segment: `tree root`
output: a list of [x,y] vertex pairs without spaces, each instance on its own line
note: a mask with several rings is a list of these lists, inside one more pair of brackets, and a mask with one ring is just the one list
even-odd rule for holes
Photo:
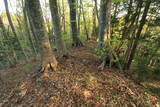
[[78,39],[72,43],[72,46],[75,47],[83,47],[83,43]]
[[57,71],[56,67],[57,68],[57,66],[56,66],[52,63],[47,63],[49,64],[41,65],[40,69],[38,69],[38,72],[33,75],[32,78],[36,78],[39,77],[45,73],[47,73],[49,71]]
[[104,69],[106,65],[106,61],[104,59],[100,66],[98,66],[99,71],[100,70],[104,70]]
[[42,65],[39,71],[41,72],[50,71],[48,70],[56,71],[57,70],[56,67],[53,63],[47,63],[49,64]]
[[122,69],[121,63],[120,65],[119,59],[116,54],[116,52],[115,54],[112,50],[109,55],[109,60],[107,60],[107,55],[104,59],[103,57],[103,60],[101,64],[98,68],[100,70],[104,70],[105,67],[108,62],[109,64],[109,68],[113,68],[111,67],[114,66],[118,67],[120,71],[124,71]]

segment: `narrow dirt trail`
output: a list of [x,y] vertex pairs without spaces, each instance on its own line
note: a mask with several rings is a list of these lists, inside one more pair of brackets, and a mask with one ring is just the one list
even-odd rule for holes
[[[35,78],[31,78],[34,73],[31,73],[36,64],[31,67],[32,70],[26,70],[25,74],[28,72],[30,75],[29,77],[21,82],[17,83],[10,91],[10,92],[5,95],[4,99],[0,102],[0,106],[5,107],[144,107],[149,106],[156,107],[160,104],[158,99],[150,94],[151,93],[144,92],[144,89],[127,78],[116,70],[113,69],[111,70],[106,69],[102,71],[98,71],[99,60],[98,56],[94,50],[95,48],[95,44],[93,41],[92,45],[85,46],[78,49],[73,49],[69,52],[74,56],[69,59],[65,60],[66,59],[61,59],[59,64],[59,68],[57,72],[53,72],[53,71],[46,73],[39,77]],[[25,75],[22,72],[21,77],[25,79]],[[21,71],[17,71],[17,73]]]

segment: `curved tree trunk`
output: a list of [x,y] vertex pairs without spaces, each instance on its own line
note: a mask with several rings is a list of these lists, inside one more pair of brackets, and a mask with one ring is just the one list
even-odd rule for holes
[[141,19],[140,24],[137,31],[135,38],[135,42],[134,40],[133,44],[130,55],[127,62],[126,67],[125,65],[124,70],[129,69],[133,59],[135,55],[136,49],[138,45],[141,33],[146,20],[147,14],[149,10],[150,5],[152,1],[153,0],[148,0],[146,3],[146,5]]
[[68,0],[69,5],[70,9],[70,19],[72,34],[72,39],[73,41],[72,46],[79,47],[79,46],[83,46],[82,42],[81,41],[78,36],[77,22],[76,19],[76,0]]
[[19,45],[23,55],[26,57],[27,60],[28,58],[22,46],[21,45],[20,40],[19,40],[14,26],[11,18],[8,6],[8,2],[9,1],[5,0],[4,1],[6,12],[6,16],[7,14],[8,21],[11,27],[12,31],[14,35],[17,40],[18,45]]
[[62,31],[60,25],[60,19],[58,11],[57,2],[57,0],[49,0],[50,7],[52,19],[53,26],[54,30],[55,37],[56,41],[55,39],[57,50],[58,48],[59,57],[62,57],[67,55],[68,54],[63,40],[62,39],[62,32],[61,34]]
[[41,71],[45,71],[49,69],[55,70],[57,66],[57,60],[56,60],[51,48],[49,41],[49,40],[45,26],[45,25],[42,13],[42,9],[41,9],[39,0],[26,0],[26,4],[28,8],[28,12],[29,12],[35,28],[35,33],[40,40],[39,41],[40,48],[41,52]]

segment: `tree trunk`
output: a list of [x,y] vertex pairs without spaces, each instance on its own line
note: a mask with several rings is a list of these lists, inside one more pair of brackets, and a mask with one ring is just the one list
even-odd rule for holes
[[41,9],[39,0],[26,0],[26,4],[28,8],[28,12],[29,12],[33,23],[35,28],[34,27],[35,31],[34,29],[36,35],[37,35],[38,38],[39,36],[39,42],[41,53],[41,71],[45,71],[51,69],[51,70],[55,70],[57,66],[57,60],[56,60],[51,48],[48,37],[47,32],[46,30],[44,21],[42,13],[42,9]]
[[62,20],[63,28],[63,32],[66,33],[66,24],[65,17],[66,19],[65,14],[65,13],[64,0],[62,0],[62,15],[63,13]]
[[97,34],[96,25],[96,7],[94,7],[93,10],[92,19],[93,17],[92,22],[92,36],[95,38],[97,38]]
[[[112,48],[111,43],[110,41],[106,41],[110,39],[111,35],[110,30],[111,32],[111,14],[112,0],[108,0],[107,3],[105,0],[103,1],[103,0],[101,1],[100,16],[100,23],[101,21],[100,26],[99,34],[100,40],[99,42],[100,48],[104,49],[102,48],[108,48],[106,52],[105,51],[105,56],[103,57],[103,61],[101,65],[100,64],[99,68],[102,69],[105,67],[107,61],[108,63],[109,61],[109,67],[112,67],[113,63],[115,63],[114,60],[115,60],[120,70],[122,71],[122,67],[119,61],[118,57]],[[105,44],[100,44],[104,42],[105,42]],[[100,32],[101,31],[103,32]]]
[[100,11],[99,24],[99,35],[98,33],[99,39],[99,45],[100,49],[102,46],[102,42],[104,42],[104,36],[107,22],[106,19],[106,15],[107,11],[106,13],[107,7],[107,3],[109,3],[105,0],[101,0],[100,7]]
[[54,29],[55,39],[57,50],[58,48],[59,57],[62,57],[67,55],[67,51],[63,40],[62,39],[62,32],[61,34],[62,31],[60,25],[60,20],[58,10],[57,4],[57,0],[49,0],[50,7],[52,19],[53,27]]
[[148,0],[146,3],[146,5],[141,19],[140,24],[138,28],[138,31],[137,31],[135,40],[132,47],[131,53],[128,60],[126,67],[125,66],[124,70],[129,69],[133,59],[135,55],[136,49],[138,45],[139,39],[140,41],[140,36],[144,25],[146,21],[147,14],[151,3],[152,1],[153,0]]
[[72,39],[73,41],[72,46],[79,47],[79,46],[83,46],[83,45],[78,36],[77,24],[76,17],[76,0],[68,0],[69,5],[70,9],[70,19],[72,34]]
[[98,20],[99,23],[99,16],[97,4],[97,0],[94,0],[95,4],[96,15]]
[[86,22],[87,24],[85,16],[84,11],[82,0],[80,0],[80,6],[82,10],[83,19],[84,23],[84,29],[86,34],[87,40],[90,40],[89,34],[88,33],[87,26]]
[[26,59],[28,59],[27,55],[26,55],[24,50],[22,46],[21,45],[20,41],[18,37],[14,26],[12,22],[12,21],[9,10],[8,6],[8,2],[9,1],[5,0],[4,1],[6,12],[6,16],[7,14],[8,21],[11,27],[12,31],[14,35],[17,40],[18,46],[19,44],[20,50],[21,50],[23,55],[24,55]]
[[[24,4],[23,9],[24,21],[26,33],[26,35],[28,35],[29,42],[33,52],[37,55],[37,51],[33,41],[32,39],[32,35],[29,29],[28,20],[26,10],[26,8]],[[22,4],[23,4],[23,0],[22,0]]]
[[81,5],[78,1],[78,0],[77,1],[78,7],[78,17],[77,15],[78,19],[78,35],[80,35],[81,29],[81,22],[80,24],[81,20],[81,16],[82,10],[81,9]]

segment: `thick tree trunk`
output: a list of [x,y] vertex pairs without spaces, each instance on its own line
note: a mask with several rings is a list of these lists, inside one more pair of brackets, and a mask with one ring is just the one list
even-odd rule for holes
[[33,52],[37,55],[37,51],[33,41],[32,39],[32,35],[29,29],[28,20],[26,11],[26,7],[24,5],[23,9],[24,21],[26,33],[26,35],[28,35],[29,42]]
[[55,70],[57,66],[57,60],[56,60],[51,48],[48,37],[46,29],[44,23],[45,25],[42,13],[42,9],[41,9],[39,0],[26,0],[26,4],[28,8],[28,12],[29,12],[33,23],[35,28],[34,28],[35,33],[40,40],[39,41],[40,48],[41,52],[41,71],[45,71],[49,69]]
[[72,39],[73,41],[72,46],[79,47],[79,46],[83,46],[83,45],[78,36],[77,24],[76,17],[76,0],[68,0],[69,5],[70,9],[70,19],[72,34]]
[[53,26],[54,30],[55,38],[56,46],[58,50],[59,56],[60,57],[66,56],[68,54],[63,40],[62,39],[62,32],[61,34],[62,31],[60,25],[60,19],[58,11],[57,2],[57,0],[49,0],[50,7],[52,19]]
[[105,0],[101,0],[100,7],[100,11],[99,24],[99,35],[98,33],[99,39],[99,46],[100,48],[102,44],[100,43],[104,42],[104,36],[107,22],[106,21],[106,15],[107,11],[106,13],[107,7],[107,3],[109,3]]

